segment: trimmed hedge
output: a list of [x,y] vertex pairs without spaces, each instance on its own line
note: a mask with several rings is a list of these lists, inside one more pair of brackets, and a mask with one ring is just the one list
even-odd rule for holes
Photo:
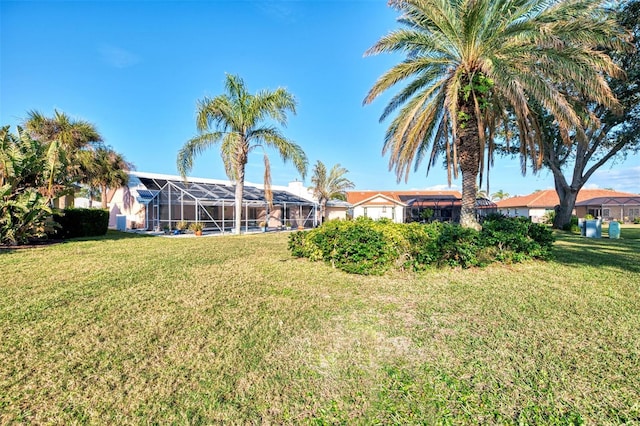
[[62,211],[64,212],[54,214],[53,218],[60,226],[52,237],[66,239],[84,237],[99,236],[106,235],[108,228],[109,214],[108,210],[98,209],[67,208]]
[[411,270],[418,271],[434,266],[464,267],[483,266],[493,262],[519,262],[529,259],[545,259],[550,258],[554,237],[548,226],[533,223],[527,218],[510,218],[500,215],[491,215],[486,218],[481,232],[453,224],[435,222],[428,224],[398,224],[385,219],[376,221],[363,217],[352,221],[327,221],[320,227],[310,231],[300,231],[292,233],[289,238],[288,246],[293,256],[325,261],[337,268],[350,273],[379,275],[391,269]]

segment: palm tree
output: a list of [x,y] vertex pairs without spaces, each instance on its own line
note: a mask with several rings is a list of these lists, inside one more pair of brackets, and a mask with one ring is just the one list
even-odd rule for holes
[[225,87],[227,93],[211,98],[205,98],[198,102],[196,123],[199,135],[189,140],[178,153],[177,168],[184,179],[192,168],[194,157],[216,143],[221,143],[221,154],[227,176],[235,182],[235,233],[240,234],[245,170],[249,154],[256,149],[262,149],[264,153],[265,173],[265,195],[269,203],[271,199],[270,182],[270,167],[265,148],[275,148],[283,160],[291,160],[304,179],[306,174],[307,158],[300,146],[285,138],[277,128],[265,122],[266,119],[271,119],[286,127],[288,110],[295,114],[296,103],[293,96],[283,88],[279,88],[274,91],[263,90],[254,95],[248,92],[242,79],[234,75],[227,75]]
[[602,75],[620,75],[621,71],[600,48],[620,44],[621,29],[605,10],[606,1],[575,0],[407,0],[390,0],[391,4],[403,14],[399,20],[406,28],[394,31],[383,37],[364,54],[371,55],[387,52],[406,53],[406,59],[380,76],[363,102],[369,104],[387,89],[405,80],[409,83],[393,97],[381,115],[381,121],[400,108],[385,135],[383,154],[390,153],[389,169],[395,169],[398,180],[407,179],[412,166],[417,169],[426,156],[428,160],[427,174],[440,153],[445,155],[449,180],[462,172],[462,202],[461,225],[479,228],[473,212],[479,176],[492,162],[495,135],[500,126],[505,126],[504,135],[513,135],[512,126],[517,128],[523,173],[527,166],[527,158],[532,158],[534,172],[541,166],[540,133],[536,118],[528,106],[530,101],[540,103],[552,114],[563,129],[580,132],[580,118],[558,85],[569,80],[572,87],[607,107],[617,108],[617,103]]
[[493,201],[500,200],[507,198],[511,195],[501,189],[496,192],[492,194],[491,195]]
[[118,153],[109,147],[102,146],[88,153],[85,160],[86,176],[84,180],[91,188],[99,188],[101,196],[101,208],[107,209],[107,192],[108,188],[119,188],[127,185],[129,177],[128,172],[134,168],[132,164],[126,161],[122,154]]
[[313,192],[313,196],[318,200],[321,210],[321,223],[324,222],[327,201],[334,199],[346,200],[346,190],[354,188],[354,184],[344,176],[349,172],[339,164],[335,164],[328,173],[325,165],[318,159],[313,169],[313,174],[311,178],[312,186],[308,188]]
[[37,111],[30,111],[24,125],[30,136],[44,144],[47,150],[48,176],[47,193],[50,198],[54,198],[64,190],[68,188],[69,184],[83,179],[83,173],[79,156],[81,151],[88,149],[101,142],[102,138],[93,124],[83,120],[74,120],[64,113],[54,110],[54,117],[47,117]]

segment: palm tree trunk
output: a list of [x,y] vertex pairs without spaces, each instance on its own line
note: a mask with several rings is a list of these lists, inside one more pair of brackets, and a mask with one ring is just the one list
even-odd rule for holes
[[236,235],[240,235],[241,231],[242,205],[245,175],[245,171],[244,166],[239,166],[237,172],[236,180],[235,197],[235,231]]
[[322,225],[324,223],[325,219],[326,205],[327,201],[323,199],[320,204],[321,211],[320,214],[320,225]]
[[107,191],[108,189],[106,185],[102,185],[101,188],[101,205],[102,209],[107,209]]
[[471,113],[467,125],[464,129],[460,129],[459,140],[459,150],[460,166],[462,174],[462,194],[460,223],[462,227],[473,228],[479,230],[480,226],[476,219],[475,210],[477,191],[477,180],[479,171],[480,155],[478,128],[476,122],[475,114]]

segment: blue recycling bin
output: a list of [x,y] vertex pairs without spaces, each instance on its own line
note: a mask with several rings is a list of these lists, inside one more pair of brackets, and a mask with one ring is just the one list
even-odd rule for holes
[[612,239],[619,239],[620,237],[621,230],[620,225],[620,223],[616,221],[613,221],[609,223],[609,238]]
[[597,220],[586,220],[585,223],[585,236],[588,238],[601,238],[601,220],[599,219]]

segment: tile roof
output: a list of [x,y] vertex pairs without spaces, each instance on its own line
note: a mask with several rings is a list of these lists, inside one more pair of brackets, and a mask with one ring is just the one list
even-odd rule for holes
[[347,201],[352,204],[355,205],[378,195],[382,195],[398,203],[406,204],[406,199],[416,197],[423,197],[452,196],[456,198],[461,198],[461,193],[457,191],[438,191],[416,190],[400,190],[396,191],[347,191]]
[[[556,191],[552,189],[548,189],[535,192],[525,196],[517,196],[495,202],[499,208],[523,207],[534,208],[548,208],[550,209],[559,204],[559,199]],[[634,194],[603,189],[582,189],[578,194],[576,202],[579,202],[595,198],[606,197],[629,197],[638,196]]]
[[586,200],[576,203],[576,206],[603,206],[628,205],[626,204],[635,205],[640,205],[640,195],[636,196],[623,196],[603,197],[599,197]]

